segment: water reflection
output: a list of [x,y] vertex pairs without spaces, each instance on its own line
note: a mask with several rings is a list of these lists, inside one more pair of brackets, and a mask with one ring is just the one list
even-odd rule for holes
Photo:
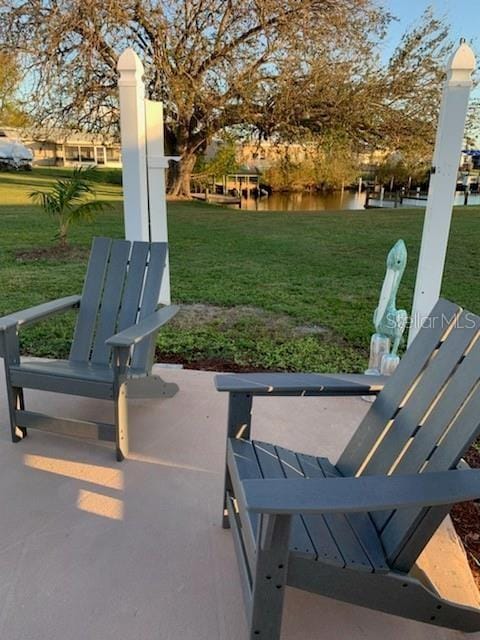
[[[242,198],[241,208],[247,210],[270,211],[324,211],[347,210],[363,210],[366,199],[366,193],[343,191],[324,194],[319,192],[311,192],[285,193],[277,192],[268,197],[263,197],[259,199],[249,198]],[[403,208],[416,207],[426,207],[426,199],[418,200],[405,197],[403,203]],[[373,199],[376,207],[394,207],[393,200],[386,198],[383,203],[379,201],[378,195]],[[469,194],[468,205],[480,205],[480,194]],[[464,193],[457,191],[454,202],[455,206],[464,204]],[[239,205],[231,205],[236,209]]]
[[365,202],[365,193],[358,194],[357,192],[344,191],[324,194],[317,192],[280,193],[280,192],[273,193],[270,197],[263,197],[259,199],[249,198],[242,198],[241,209],[265,211],[329,211],[343,209],[363,209]]

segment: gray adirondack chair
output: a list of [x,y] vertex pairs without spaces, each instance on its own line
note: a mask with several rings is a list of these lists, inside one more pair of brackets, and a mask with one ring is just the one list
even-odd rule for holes
[[348,395],[377,393],[363,377],[283,374],[218,375],[216,388],[230,393],[226,472],[224,526],[232,528],[242,581],[251,639],[279,639],[285,585],[405,617],[464,631],[480,631],[480,611],[448,601],[409,574],[417,558],[454,503],[480,497],[480,470],[462,469],[462,455],[480,432],[480,318],[441,299],[390,379],[386,383],[335,465],[328,460],[250,439],[252,398],[256,396],[301,395]]
[[[155,339],[159,329],[174,316],[178,308],[170,305],[157,310],[158,299],[167,253],[167,244],[94,238],[82,295],[70,296],[0,318],[0,354],[4,360],[12,442],[17,442],[27,435],[27,427],[70,435],[115,442],[117,460],[122,460],[128,453],[127,381],[150,375],[154,355]],[[68,360],[36,361],[20,360],[18,334],[20,328],[71,308],[79,308],[79,313]],[[115,424],[80,421],[49,416],[25,410],[23,388],[29,388],[111,400],[114,404]]]

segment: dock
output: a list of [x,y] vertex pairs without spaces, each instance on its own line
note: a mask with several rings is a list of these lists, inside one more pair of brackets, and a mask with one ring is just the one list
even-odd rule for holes
[[220,204],[229,205],[236,205],[241,206],[241,198],[238,196],[232,196],[220,194],[204,193],[200,193],[191,193],[191,197],[197,200],[202,200],[208,203]]

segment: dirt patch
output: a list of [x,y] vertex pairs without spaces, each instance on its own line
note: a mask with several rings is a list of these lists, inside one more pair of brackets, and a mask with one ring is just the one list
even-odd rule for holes
[[180,355],[172,354],[166,354],[157,349],[156,354],[156,361],[168,364],[181,364],[186,369],[231,373],[264,372],[265,369],[256,368],[252,366],[243,366],[231,361],[226,360],[222,358],[197,358],[189,359]]
[[89,254],[89,248],[68,245],[65,247],[54,245],[50,247],[43,247],[32,249],[17,250],[15,253],[15,259],[19,262],[35,262],[49,260],[56,260],[65,261],[75,259],[79,259],[83,260],[87,258]]
[[[452,510],[451,515],[456,531],[463,543],[474,578],[478,588],[480,589],[480,503],[475,501],[455,505]],[[476,468],[480,468],[480,440],[476,445],[471,447],[465,456],[465,459],[470,466]]]
[[221,328],[228,328],[243,322],[258,322],[267,327],[273,332],[280,332],[289,334],[295,337],[307,335],[329,335],[329,329],[316,325],[297,325],[294,319],[287,315],[275,314],[259,308],[247,306],[224,307],[206,304],[197,303],[181,305],[180,311],[172,322],[180,328],[185,329],[216,323]]

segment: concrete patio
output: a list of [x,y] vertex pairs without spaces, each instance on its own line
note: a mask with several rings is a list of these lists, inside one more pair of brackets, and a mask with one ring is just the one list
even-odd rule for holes
[[[22,442],[15,446],[9,441],[3,379],[0,383],[0,639],[8,640],[247,640],[242,598],[231,534],[220,527],[222,497],[227,397],[214,391],[213,373],[170,369],[161,371],[164,379],[178,383],[181,391],[171,400],[131,400],[131,453],[128,460],[117,464],[109,447],[34,431]],[[355,398],[265,398],[254,401],[254,436],[335,458],[370,405]],[[460,639],[462,634],[378,613],[288,588],[282,635],[285,640],[344,639],[395,640]],[[447,527],[423,557],[420,568],[428,568],[451,596],[472,604],[480,601],[464,565],[465,559]],[[109,421],[110,403],[28,391],[25,398],[31,409],[66,416]]]

